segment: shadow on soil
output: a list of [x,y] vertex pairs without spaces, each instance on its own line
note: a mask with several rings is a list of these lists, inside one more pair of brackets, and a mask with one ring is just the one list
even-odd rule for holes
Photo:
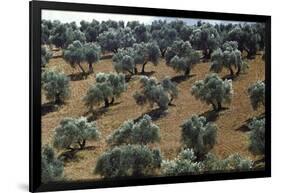
[[71,81],[78,81],[87,79],[87,77],[91,74],[93,73],[85,73],[87,74],[79,73],[73,73],[75,74],[71,74],[67,76],[69,77]]
[[65,163],[74,162],[78,162],[83,159],[83,156],[79,155],[77,155],[78,152],[85,151],[91,151],[96,149],[98,147],[94,146],[86,146],[85,148],[81,149],[76,149],[70,150],[63,152],[60,154],[59,153],[58,159],[62,160]]
[[157,108],[159,109],[154,109],[148,112],[144,113],[140,116],[135,119],[134,118],[134,122],[138,122],[145,114],[149,115],[153,121],[155,121],[161,118],[166,116],[168,113],[166,111],[162,111],[164,110]]
[[56,111],[56,110],[60,107],[52,102],[48,102],[43,104],[42,103],[41,110],[41,116],[43,116],[49,113]]
[[175,76],[171,78],[171,81],[174,82],[178,83],[178,84],[195,76],[197,75],[195,74],[190,74],[192,75],[184,76],[186,75],[181,75]]

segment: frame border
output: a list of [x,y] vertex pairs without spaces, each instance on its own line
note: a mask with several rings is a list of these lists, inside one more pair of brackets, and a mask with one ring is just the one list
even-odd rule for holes
[[[177,10],[139,7],[132,7],[105,5],[84,4],[76,3],[53,2],[43,1],[29,1],[29,38],[30,42],[29,49],[29,59],[30,63],[29,68],[29,91],[30,95],[29,100],[29,173],[29,192],[36,192],[70,190],[97,188],[122,187],[129,186],[163,184],[174,183],[192,182],[222,180],[254,178],[271,177],[271,16],[265,15],[255,15],[228,13],[195,11]],[[266,93],[265,108],[266,126],[265,139],[265,170],[259,171],[220,173],[199,174],[199,175],[155,177],[131,178],[106,179],[95,181],[92,180],[88,181],[57,182],[45,184],[41,184],[41,113],[41,70],[40,65],[35,65],[41,63],[41,13],[42,9],[47,10],[75,11],[84,12],[116,13],[120,14],[143,15],[186,18],[209,19],[230,21],[263,22],[266,24],[265,60],[266,65],[265,72]]]

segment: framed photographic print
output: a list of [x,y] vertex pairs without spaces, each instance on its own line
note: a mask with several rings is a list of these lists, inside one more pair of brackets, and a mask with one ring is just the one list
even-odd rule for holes
[[51,2],[30,1],[30,192],[113,187],[156,184],[266,177],[270,177],[271,173],[271,22],[271,16],[160,9]]

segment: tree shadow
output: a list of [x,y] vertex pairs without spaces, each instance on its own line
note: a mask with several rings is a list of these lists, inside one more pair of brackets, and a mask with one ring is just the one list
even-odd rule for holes
[[225,79],[235,81],[236,80],[238,76],[229,74],[228,74],[224,76],[223,75],[222,80],[227,80]]
[[219,115],[219,112],[214,110],[209,110],[207,111],[202,113],[198,116],[204,116],[208,122],[212,122],[216,121]]
[[213,110],[209,110],[200,114],[199,116],[204,116],[208,122],[213,122],[217,120],[219,116],[220,113],[224,111],[230,109],[227,107],[223,107],[218,111],[211,109]]
[[167,112],[162,110],[163,109],[156,108],[158,109],[154,109],[148,112],[144,113],[140,116],[133,120],[134,122],[135,123],[139,121],[145,114],[149,115],[151,117],[152,121],[155,121],[166,116],[168,114]]
[[141,75],[150,77],[151,76],[156,73],[154,72],[156,71],[151,71],[149,72],[138,72],[137,75]]
[[95,146],[87,146],[82,149],[76,149],[68,150],[59,154],[58,159],[64,162],[64,163],[75,162],[79,162],[82,158],[83,160],[83,156],[79,155],[77,155],[78,152],[83,151],[89,151],[96,150],[97,147]]
[[57,110],[59,106],[57,105],[53,102],[48,102],[41,105],[41,116],[43,116],[49,113],[53,112]]
[[87,79],[87,77],[92,73],[87,72],[87,73],[78,72],[80,73],[76,73],[68,75],[68,77],[69,77],[71,81],[78,81]]
[[178,83],[178,84],[186,80],[191,78],[192,77],[196,76],[196,74],[190,74],[192,75],[184,76],[186,75],[181,75],[175,76],[171,78],[171,81],[174,82]]
[[248,126],[247,124],[244,124],[239,127],[234,130],[236,131],[245,132],[249,132],[251,130]]
[[97,109],[92,112],[89,111],[84,114],[84,116],[88,115],[89,114],[88,118],[87,116],[88,121],[93,121],[97,120],[97,119],[108,111],[108,108],[103,107],[98,109]]

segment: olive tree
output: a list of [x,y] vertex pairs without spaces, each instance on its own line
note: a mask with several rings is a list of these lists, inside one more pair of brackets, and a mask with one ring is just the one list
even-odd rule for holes
[[117,53],[118,49],[119,47],[120,49],[120,39],[118,37],[118,31],[112,28],[107,31],[105,31],[99,34],[98,39],[97,37],[98,42],[100,45],[103,52],[107,51],[110,52]]
[[169,96],[176,96],[176,93],[174,89],[175,85],[171,85],[174,83],[170,82],[168,83],[169,85],[165,85],[165,87],[160,83],[158,83],[156,78],[152,77],[153,78],[149,78],[146,76],[142,76],[140,80],[142,87],[141,86],[142,91],[136,91],[133,96],[135,100],[138,105],[150,104],[151,108],[156,103],[158,106],[160,110],[165,110],[169,107],[168,106],[172,99],[173,98],[169,99]]
[[222,109],[222,105],[223,103],[228,104],[231,102],[232,96],[233,95],[232,82],[231,80],[222,80],[218,75],[213,73],[214,74],[208,74],[205,78],[204,80],[200,80],[195,82],[192,87],[191,90],[191,94],[195,96],[195,98],[200,100],[208,104],[208,105],[211,104],[213,108],[214,111],[219,111]]
[[83,74],[84,76],[86,73],[86,72],[82,66],[82,63],[85,59],[85,55],[83,45],[80,41],[74,41],[73,43],[68,46],[66,50],[64,50],[64,55],[63,53],[64,58],[71,66],[71,67],[75,68],[77,64],[78,68],[79,67]]
[[257,81],[257,82],[253,84],[248,88],[248,92],[250,99],[252,107],[255,110],[259,108],[257,107],[264,106],[265,106],[265,85],[264,81]]
[[202,167],[202,163],[196,161],[197,158],[195,154],[194,153],[193,149],[183,149],[175,159],[171,160],[163,160],[161,166],[161,172],[166,176],[173,176],[191,174],[197,174],[201,173]]
[[45,145],[44,147],[43,145],[41,156],[41,179],[43,183],[58,181],[63,179],[64,166],[63,162],[56,158],[55,155],[53,148],[52,149],[49,145]]
[[53,145],[55,148],[62,149],[72,150],[79,149],[84,149],[86,145],[86,141],[89,140],[96,140],[98,139],[100,134],[96,122],[89,122],[88,123],[87,118],[83,117],[77,118],[73,118],[67,117],[62,120],[57,128],[55,128],[55,133],[53,139]]
[[145,72],[145,66],[148,62],[152,62],[155,65],[157,65],[160,57],[160,51],[158,45],[154,42],[148,42],[150,43],[145,43],[135,44],[131,47],[126,49],[118,49],[118,52],[114,55],[113,59],[113,63],[114,67],[117,72],[129,72],[131,76],[132,75],[137,74],[137,70],[136,66],[139,64],[143,65],[142,66],[142,70],[141,71],[143,75]]
[[176,41],[170,46],[172,47],[168,47],[165,55],[166,63],[168,66],[172,67],[175,71],[180,72],[184,72],[184,75],[187,76],[189,75],[191,70],[194,66],[194,65],[200,61],[200,53],[192,49],[191,45],[188,41],[186,42],[185,42],[181,40],[180,41]]
[[242,60],[241,52],[238,49],[238,43],[234,41],[229,41],[231,42],[225,42],[222,47],[222,49],[220,49],[220,48],[214,51],[211,56],[211,66],[210,70],[217,73],[221,72],[224,67],[230,70],[230,74],[232,76],[234,75],[233,66],[236,70],[237,69],[236,75],[238,76],[243,68],[244,65],[248,65]]
[[249,146],[249,150],[255,154],[259,154],[263,155],[265,150],[265,118],[259,119],[254,118],[250,123],[249,125],[248,125],[251,130],[249,136],[250,141]]
[[229,40],[233,41],[237,41],[239,46],[238,48],[242,53],[242,51],[246,51],[247,53],[247,58],[249,59],[253,57],[259,49],[259,44],[261,40],[261,35],[258,30],[255,24],[246,24],[245,25],[241,25],[237,26],[230,31],[229,32],[227,38]]
[[233,171],[248,171],[252,169],[253,167],[253,161],[249,159],[243,157],[237,153],[229,156],[224,159],[220,159],[216,156],[214,154],[208,153],[206,156],[204,161],[202,161],[203,170],[207,172],[222,172]]
[[162,85],[165,92],[169,94],[169,99],[170,97],[169,104],[170,105],[171,105],[173,100],[174,99],[178,97],[178,92],[177,85],[171,81],[172,80],[168,77],[166,77],[161,81],[161,85]]
[[159,149],[151,149],[146,146],[138,145],[126,145],[124,146],[118,146],[105,152],[98,158],[97,163],[94,169],[94,173],[98,174],[105,178],[127,177],[130,176],[140,176],[151,175],[156,174],[156,171],[161,167],[162,157]]
[[52,52],[44,46],[41,46],[41,66],[44,67],[45,67],[45,66],[49,61],[52,57]]
[[47,99],[52,101],[56,104],[60,104],[64,102],[64,100],[68,98],[70,93],[70,91],[69,78],[65,75],[62,73],[52,70],[45,70],[42,74],[42,89],[43,89]]
[[129,48],[125,49],[122,48],[117,50],[119,51],[115,54],[114,55],[112,61],[113,59],[113,65],[116,72],[121,73],[119,72],[125,73],[129,73],[130,75],[131,76],[137,73],[136,65],[134,59],[134,52],[133,48]]
[[157,65],[159,61],[160,55],[160,50],[156,42],[151,42],[147,43],[133,44],[133,52],[134,52],[133,56],[135,64],[141,64],[142,66],[142,68],[141,73],[144,74],[145,72],[145,66],[148,62],[152,62],[155,65]]
[[136,38],[136,42],[139,43],[144,42],[144,43],[148,42],[148,41],[150,38],[150,34],[147,28],[148,27],[143,24],[139,24],[141,25],[138,25],[133,29],[135,38]]
[[[96,77],[96,84],[95,84],[89,88],[83,100],[84,101],[86,106],[89,107],[90,111],[93,111],[93,107],[94,105],[98,105],[103,102],[104,102],[104,106],[105,108],[109,107],[109,105],[114,103],[114,98],[120,96],[120,94],[126,90],[125,76],[122,74],[112,74],[114,73],[107,74],[103,73],[99,73]],[[111,99],[111,102],[109,102],[109,99]]]
[[215,124],[210,122],[207,122],[206,118],[202,116],[193,115],[190,119],[186,120],[181,126],[182,130],[182,141],[185,147],[187,148],[191,148],[195,151],[194,152],[199,159],[201,158],[211,150],[216,143],[217,133],[217,128]]
[[99,61],[101,52],[101,49],[99,45],[92,43],[87,43],[83,46],[84,50],[85,60],[86,60],[89,66],[89,73],[92,73],[93,71],[93,63],[95,63]]
[[67,43],[67,38],[68,38],[66,34],[67,28],[67,26],[63,24],[58,21],[57,20],[55,24],[54,22],[54,25],[52,29],[51,34],[49,38],[51,43],[57,47],[58,48],[63,48],[67,47],[66,41]]
[[144,115],[139,121],[135,123],[131,120],[126,121],[116,130],[110,135],[108,139],[108,143],[112,146],[120,145],[125,144],[141,144],[145,145],[149,143],[153,143],[159,141],[160,139],[160,135],[159,128],[157,125],[153,124],[150,116],[148,115]]
[[216,49],[217,49],[220,44],[221,39],[219,34],[214,26],[210,24],[204,24],[199,27],[194,29],[190,39],[191,42],[193,47],[200,50],[203,50],[203,54],[205,59],[210,59],[211,53]]

